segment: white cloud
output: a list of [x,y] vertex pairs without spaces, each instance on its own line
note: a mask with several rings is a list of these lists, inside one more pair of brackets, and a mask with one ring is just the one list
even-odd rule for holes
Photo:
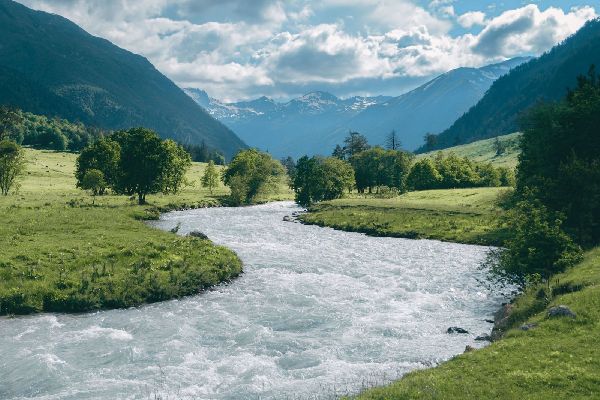
[[[317,3],[306,0],[283,1],[275,0],[258,0],[251,2],[243,0],[148,0],[143,2],[131,0],[109,0],[102,2],[79,0],[20,0],[27,5],[66,16],[93,34],[107,38],[122,47],[147,57],[164,73],[180,85],[203,88],[214,96],[226,99],[236,99],[268,95],[291,96],[308,87],[323,87],[346,94],[350,91],[365,93],[382,82],[411,82],[461,66],[478,66],[523,54],[539,54],[573,33],[596,14],[592,7],[575,8],[566,12],[558,8],[539,9],[537,5],[530,5],[502,13],[493,19],[480,11],[472,11],[454,18],[453,0],[433,0],[425,9],[408,0],[323,0]],[[453,20],[465,28],[485,26],[478,34],[466,33],[459,36],[450,34]]]
[[479,11],[471,11],[473,12],[468,12],[459,16],[457,20],[460,25],[465,28],[470,28],[474,26],[479,25],[483,26],[487,23],[486,18],[486,13]]

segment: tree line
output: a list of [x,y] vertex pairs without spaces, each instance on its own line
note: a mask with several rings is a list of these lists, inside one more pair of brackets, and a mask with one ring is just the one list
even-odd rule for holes
[[515,182],[514,172],[510,168],[496,167],[489,163],[478,163],[466,158],[462,158],[452,154],[445,156],[441,153],[432,158],[423,158],[415,161],[415,155],[400,149],[401,144],[395,131],[388,135],[386,148],[370,146],[365,136],[357,132],[350,132],[344,141],[344,145],[336,145],[331,157],[301,157],[296,164],[290,156],[281,161],[290,175],[290,185],[296,193],[296,200],[300,205],[307,206],[315,202],[342,197],[344,193],[355,189],[360,193],[378,193],[383,192],[393,195],[415,190],[504,186],[513,186]]

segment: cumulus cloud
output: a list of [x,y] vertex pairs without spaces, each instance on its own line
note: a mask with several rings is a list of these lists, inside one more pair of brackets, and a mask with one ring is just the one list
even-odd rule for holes
[[499,54],[508,57],[524,53],[537,54],[549,49],[553,45],[563,40],[583,26],[584,22],[596,16],[595,9],[588,7],[573,9],[568,13],[558,8],[551,7],[542,12],[537,6],[532,4],[518,9],[506,11],[498,17],[491,20],[478,36],[476,42],[472,48],[474,52],[486,56],[494,56]]
[[[597,14],[592,7],[581,7],[566,11],[551,7],[541,10],[534,4],[501,13],[494,18],[481,11],[472,11],[456,16],[452,0],[434,0],[422,7],[410,0],[323,0],[317,3],[306,0],[258,0],[250,2],[245,0],[107,0],[100,2],[81,0],[19,0],[30,7],[64,15],[93,34],[107,38],[122,47],[145,56],[179,85],[203,88],[212,95],[227,100],[256,97],[262,95],[291,97],[305,90],[326,89],[341,95],[376,93],[399,93],[431,76],[461,66],[479,66],[522,54],[539,54],[573,33]],[[452,34],[453,23],[467,29],[477,26],[484,26],[479,33]]]
[[466,28],[470,28],[477,25],[485,25],[487,21],[486,20],[486,13],[479,11],[473,11],[460,15],[457,20],[457,21],[462,27]]

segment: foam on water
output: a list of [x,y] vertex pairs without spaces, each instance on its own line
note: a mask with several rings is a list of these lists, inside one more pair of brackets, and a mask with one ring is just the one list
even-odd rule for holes
[[[0,367],[0,399],[143,399],[155,397],[209,399],[327,398],[390,381],[411,370],[431,366],[463,351],[466,345],[479,345],[473,337],[492,328],[486,321],[504,299],[501,292],[489,288],[479,266],[489,248],[437,242],[371,237],[281,221],[283,217],[298,209],[291,203],[276,203],[254,207],[204,209],[166,214],[155,225],[166,230],[180,223],[180,235],[199,229],[216,242],[235,250],[244,262],[246,272],[232,283],[192,297],[130,309],[75,315],[44,315],[0,320],[0,352],[4,355]],[[462,326],[473,335],[446,335],[448,326]]]

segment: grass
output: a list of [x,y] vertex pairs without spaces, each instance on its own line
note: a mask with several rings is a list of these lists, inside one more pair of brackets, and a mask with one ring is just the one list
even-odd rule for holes
[[309,213],[301,216],[302,221],[309,224],[332,227],[340,230],[361,232],[375,236],[386,236],[412,238],[424,238],[473,244],[500,245],[506,237],[507,232],[498,227],[497,221],[502,212],[495,204],[497,196],[509,188],[477,188],[471,189],[436,190],[411,192],[395,198],[383,199],[373,197],[349,198],[320,203],[310,208]]
[[[568,399],[598,398],[600,391],[600,272],[600,247],[586,253],[584,261],[566,272],[554,277],[549,286],[539,285],[531,288],[514,302],[505,337],[483,349],[462,354],[435,368],[410,373],[400,380],[386,387],[369,390],[358,396],[360,400],[404,399]],[[576,318],[548,318],[548,308],[557,305],[566,305],[577,314]],[[519,328],[524,323],[537,324],[535,328],[525,331]]]
[[[521,133],[514,133],[498,137],[501,142],[507,146],[505,153],[498,156],[496,154],[496,149],[494,148],[495,138],[481,140],[463,145],[456,146],[442,150],[440,152],[447,156],[450,152],[462,157],[467,157],[472,160],[478,162],[491,163],[497,167],[504,167],[515,168],[518,162],[518,156],[520,151],[518,144]],[[417,155],[417,159],[425,157],[433,157],[439,152],[437,151]]]
[[[188,295],[233,278],[242,272],[242,264],[234,253],[207,240],[179,236],[151,228],[144,223],[145,219],[155,218],[159,211],[220,205],[229,192],[221,185],[212,196],[199,182],[205,164],[195,163],[187,175],[191,185],[177,195],[155,195],[147,197],[150,204],[142,206],[124,196],[99,196],[93,206],[91,196],[75,188],[74,165],[76,154],[27,149],[27,172],[18,193],[0,198],[0,237],[3,241],[0,256],[0,315],[53,311],[75,312],[99,309],[128,307]],[[290,198],[287,192],[270,198]]]

